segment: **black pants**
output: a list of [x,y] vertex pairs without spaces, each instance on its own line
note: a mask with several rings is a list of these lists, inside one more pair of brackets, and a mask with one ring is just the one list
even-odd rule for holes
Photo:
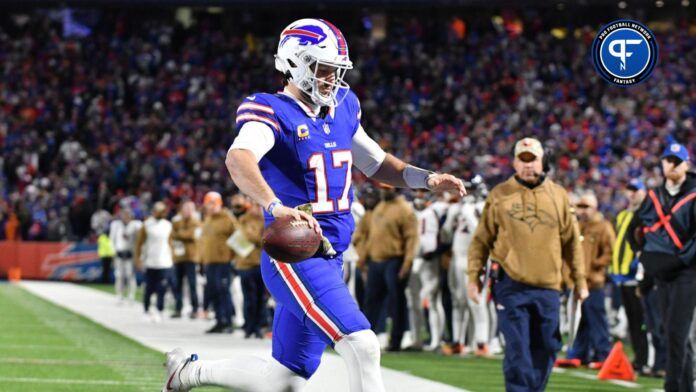
[[631,344],[634,351],[634,358],[633,363],[634,367],[640,369],[646,365],[648,361],[648,343],[644,319],[644,310],[640,299],[636,294],[637,286],[621,285],[621,300],[627,315]]
[[642,303],[644,311],[644,317],[647,329],[651,336],[651,342],[655,352],[654,363],[652,369],[654,371],[661,371],[665,370],[666,364],[666,354],[665,341],[663,332],[662,318],[660,312],[660,307],[657,289],[653,288],[648,291],[643,293]]
[[176,299],[176,308],[177,312],[180,312],[183,306],[183,281],[185,276],[188,283],[190,295],[190,299],[193,312],[197,312],[199,307],[196,280],[196,263],[189,261],[175,263],[176,284],[177,283],[175,295]]
[[354,271],[355,277],[355,291],[356,301],[361,311],[365,312],[365,283],[363,279],[361,271],[359,268],[355,267]]
[[206,268],[208,292],[211,304],[215,308],[216,319],[218,324],[227,325],[231,325],[234,312],[231,293],[232,268],[230,262],[224,263],[209,263]]
[[111,270],[113,259],[113,257],[101,257],[102,271],[101,283],[111,283]]
[[[452,298],[451,293],[448,282],[448,270],[443,268],[440,275],[440,288],[442,295],[441,299],[445,315],[446,331],[444,335],[443,341],[449,343],[453,343],[453,333]],[[450,268],[452,268],[450,261]]]
[[260,335],[260,330],[263,324],[263,320],[266,303],[265,296],[265,288],[261,273],[260,267],[255,267],[250,269],[237,271],[239,275],[244,298],[243,299],[244,307],[243,312],[245,321],[244,330],[246,336],[256,335]]
[[149,311],[150,301],[153,294],[157,294],[157,301],[156,306],[159,311],[163,311],[164,307],[164,299],[166,292],[167,286],[171,284],[172,278],[171,276],[172,272],[171,268],[156,269],[154,268],[147,268],[145,272],[145,291],[143,301],[145,313]]
[[666,366],[666,375],[664,387],[666,392],[693,392],[693,348],[690,341],[690,330],[696,304],[696,270],[689,269],[675,279],[669,282],[657,280],[657,287],[660,306],[664,328],[663,329],[666,340],[667,359]]
[[399,280],[398,275],[399,271],[403,263],[403,259],[392,259],[382,262],[371,262],[369,265],[366,289],[365,313],[372,327],[373,331],[377,331],[380,315],[385,299],[387,300],[387,306],[389,310],[389,314],[392,319],[392,326],[390,340],[390,349],[397,350],[400,348],[401,342],[407,323],[407,307],[405,291],[408,279]]

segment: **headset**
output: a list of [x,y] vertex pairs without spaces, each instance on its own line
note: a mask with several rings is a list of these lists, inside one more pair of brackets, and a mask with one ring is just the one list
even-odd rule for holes
[[[539,173],[535,173],[536,177],[539,178],[546,176],[549,174],[555,165],[556,161],[556,156],[552,149],[547,147],[543,147],[542,167],[542,171]],[[511,154],[514,160],[515,157],[514,152],[514,143],[511,150]]]

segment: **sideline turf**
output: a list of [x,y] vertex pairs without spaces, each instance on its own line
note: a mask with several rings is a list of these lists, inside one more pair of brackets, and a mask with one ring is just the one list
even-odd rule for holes
[[[398,354],[383,354],[382,359],[382,366],[406,372],[418,376],[457,386],[472,391],[505,391],[501,359],[490,359],[446,357],[430,353],[400,353]],[[592,391],[648,391],[654,389],[661,389],[662,381],[654,379],[642,378],[637,381],[643,388],[627,388],[596,380],[589,380],[565,374],[552,373],[547,391],[575,391],[579,392]],[[595,376],[597,372],[586,370],[573,370],[588,375]]]
[[[72,392],[93,391],[159,391],[164,377],[163,355],[123,336],[100,326],[83,317],[41,299],[16,286],[0,283],[0,364],[0,389],[4,392],[23,392],[68,391]],[[207,388],[201,390],[216,391],[222,390]]]
[[[83,317],[41,299],[16,286],[0,284],[0,351],[0,383],[2,391],[14,392],[37,391],[159,391],[163,377],[163,356],[159,353],[98,325]],[[445,357],[429,353],[383,354],[382,365],[391,368],[474,391],[504,391],[501,360]],[[661,380],[642,378],[638,382],[644,388],[632,389],[593,380],[588,380],[565,374],[552,374],[548,391],[642,391],[661,388]],[[113,286],[95,287],[111,293]],[[581,371],[586,374],[595,375],[594,371]],[[206,387],[207,391],[219,390]]]

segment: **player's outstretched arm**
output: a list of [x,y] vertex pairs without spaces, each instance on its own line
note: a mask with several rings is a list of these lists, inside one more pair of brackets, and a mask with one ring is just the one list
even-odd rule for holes
[[255,155],[251,150],[232,148],[228,152],[225,162],[231,177],[234,182],[241,191],[267,210],[270,211],[275,218],[279,218],[289,216],[296,220],[304,220],[308,222],[310,227],[320,233],[321,231],[320,226],[312,216],[304,212],[281,204],[270,207],[272,203],[279,202],[273,191],[263,177],[260,171]]
[[352,139],[352,149],[354,165],[370,178],[389,184],[396,187],[416,189],[429,189],[435,191],[453,191],[463,196],[467,193],[461,180],[449,174],[434,173],[410,165],[390,154],[386,154],[378,144],[371,138],[367,134],[360,125]]
[[461,180],[449,174],[439,173],[432,173],[425,170],[407,164],[401,160],[388,153],[378,169],[371,178],[397,187],[403,187],[415,189],[423,188],[435,191],[449,191],[456,192],[463,196],[466,194],[466,190]]

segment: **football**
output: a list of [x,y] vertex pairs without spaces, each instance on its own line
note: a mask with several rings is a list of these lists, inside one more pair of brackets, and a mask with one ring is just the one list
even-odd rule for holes
[[265,228],[262,239],[262,245],[264,250],[268,253],[270,257],[278,261],[289,263],[293,263],[301,261],[311,257],[318,251],[321,241],[321,235],[310,228],[308,222],[287,217],[283,218],[277,219]]

